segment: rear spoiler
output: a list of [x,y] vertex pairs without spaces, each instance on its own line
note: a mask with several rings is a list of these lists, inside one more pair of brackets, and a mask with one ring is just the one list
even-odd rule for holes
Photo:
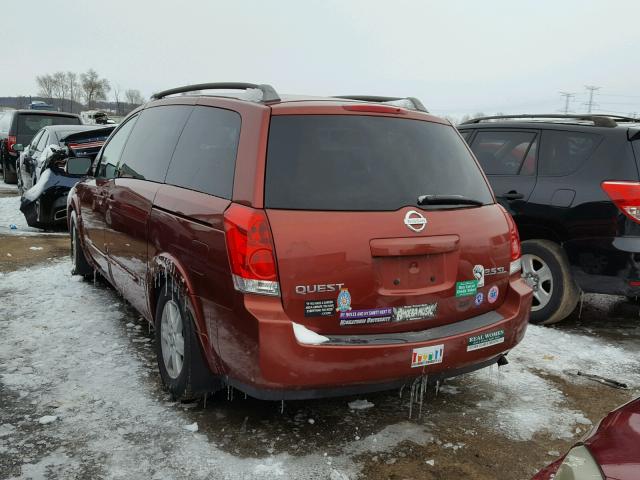
[[66,144],[94,138],[99,137],[108,137],[114,129],[115,129],[116,125],[111,125],[107,127],[101,127],[89,130],[85,130],[68,135],[60,140],[60,142]]

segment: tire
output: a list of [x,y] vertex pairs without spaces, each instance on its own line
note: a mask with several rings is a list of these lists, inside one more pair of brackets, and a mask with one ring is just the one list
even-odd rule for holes
[[72,211],[70,223],[70,242],[72,265],[71,275],[81,275],[86,279],[93,276],[94,270],[87,260],[81,245],[77,228],[77,218],[75,212]]
[[534,290],[534,295],[530,319],[530,323],[547,325],[556,323],[568,317],[574,310],[579,299],[579,290],[571,274],[568,260],[564,251],[557,243],[547,240],[530,240],[522,242],[522,275],[525,280]]
[[213,390],[214,378],[205,361],[196,333],[191,304],[186,296],[171,290],[171,285],[166,288],[163,284],[158,291],[158,298],[155,317],[155,346],[160,375],[164,384],[174,399],[183,401],[197,398],[199,395]]

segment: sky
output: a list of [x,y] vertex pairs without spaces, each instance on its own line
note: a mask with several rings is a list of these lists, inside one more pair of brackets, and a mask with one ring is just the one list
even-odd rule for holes
[[44,10],[42,0],[0,1],[3,5],[0,38],[3,53],[0,62],[0,96],[37,94],[35,76],[60,70],[82,72],[92,67],[115,86],[139,89],[146,97],[159,90],[187,84],[218,81],[240,81],[272,84],[279,93],[320,95],[361,94],[418,97],[432,113],[456,117],[476,113],[554,113],[565,107],[560,91],[575,93],[569,110],[586,112],[586,84],[602,87],[595,93],[596,111],[623,114],[640,113],[640,64],[637,60],[640,46],[640,1],[540,0],[535,1],[325,0],[240,0],[122,1],[50,0]]

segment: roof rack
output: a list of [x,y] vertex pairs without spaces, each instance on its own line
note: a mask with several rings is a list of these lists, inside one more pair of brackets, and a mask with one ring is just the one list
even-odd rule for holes
[[215,83],[206,83],[190,85],[166,90],[156,93],[151,96],[151,100],[157,100],[175,94],[191,92],[202,90],[242,90],[257,89],[262,92],[262,97],[261,102],[266,103],[277,102],[281,100],[277,92],[271,85],[265,84],[257,84],[238,82],[219,82]]
[[383,103],[396,101],[403,100],[407,100],[413,104],[414,110],[423,112],[428,113],[428,111],[425,107],[420,100],[415,97],[394,97],[378,96],[356,95],[340,95],[332,97],[334,98],[346,99],[367,102]]
[[476,124],[486,120],[507,119],[525,119],[529,118],[536,119],[552,119],[581,120],[592,121],[594,126],[605,127],[615,127],[619,124],[616,122],[634,122],[639,120],[629,117],[625,117],[616,115],[598,114],[519,114],[515,115],[503,115],[476,117],[461,124]]

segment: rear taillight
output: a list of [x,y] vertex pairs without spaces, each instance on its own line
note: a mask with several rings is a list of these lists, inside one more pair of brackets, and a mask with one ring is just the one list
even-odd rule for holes
[[14,146],[17,142],[17,137],[15,136],[11,136],[10,134],[7,139],[7,148],[9,152],[14,152],[13,148]]
[[504,207],[500,206],[504,214],[508,224],[509,230],[509,237],[511,261],[509,270],[510,276],[521,271],[521,245],[518,230],[514,220]]
[[246,293],[253,293],[278,296],[280,294],[272,235],[266,214],[262,211],[233,203],[226,211],[224,215],[224,224],[228,254],[235,288],[239,291]]
[[601,185],[602,189],[606,192],[613,202],[625,215],[636,223],[640,223],[640,183],[627,181],[604,181]]

